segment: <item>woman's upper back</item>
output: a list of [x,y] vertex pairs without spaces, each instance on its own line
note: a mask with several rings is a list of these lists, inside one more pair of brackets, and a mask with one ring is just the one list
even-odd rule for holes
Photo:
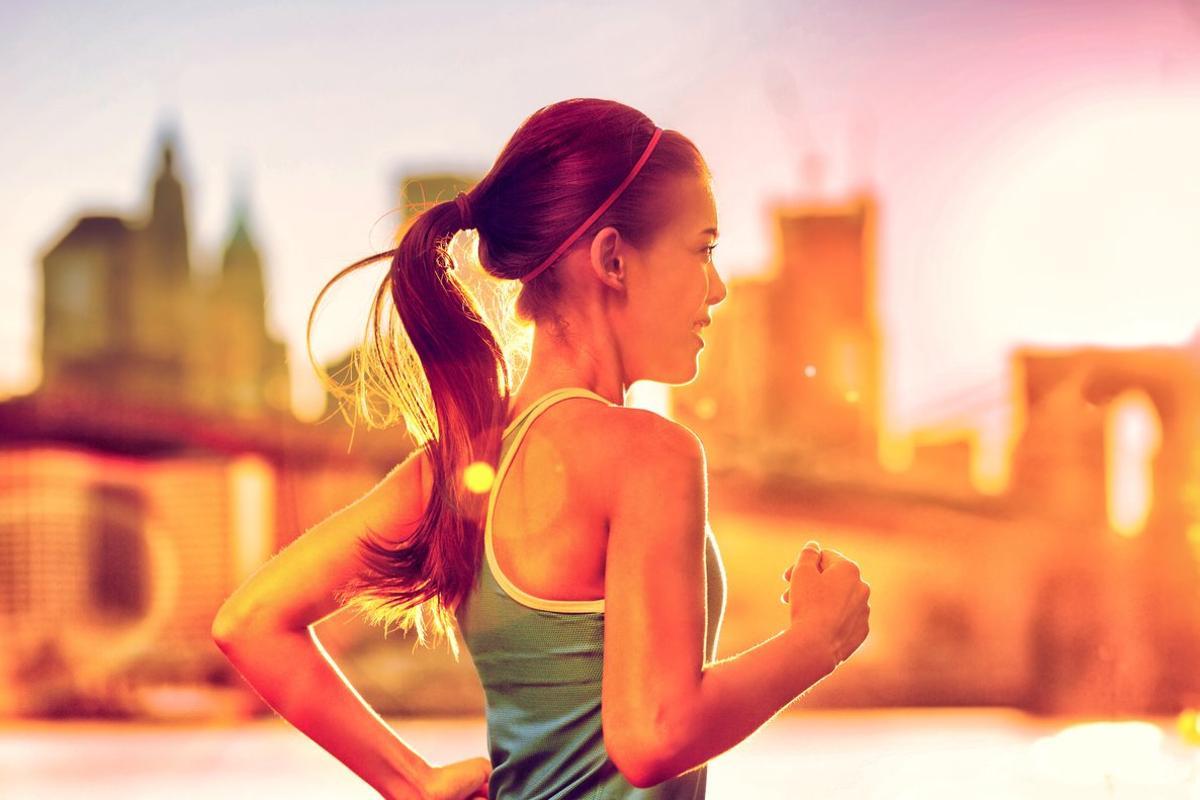
[[[611,470],[606,464],[613,431],[618,430],[621,410],[602,397],[580,388],[547,392],[518,414],[506,428],[502,455],[508,455],[509,463],[499,465],[489,518],[496,557],[504,573],[529,593],[548,598],[579,600],[604,597],[604,563]],[[597,433],[610,431],[607,438]]]
[[[458,619],[488,698],[488,742],[493,763],[493,796],[531,798],[578,797],[702,798],[705,776],[702,769],[647,789],[637,789],[623,777],[609,757],[600,718],[605,656],[604,572],[607,531],[605,500],[620,477],[620,463],[605,464],[604,459],[619,459],[619,435],[579,425],[595,410],[612,414],[630,410],[606,408],[608,401],[586,389],[570,388],[549,392],[519,415],[506,430],[499,467],[488,503],[484,561],[476,587]],[[714,658],[718,627],[724,606],[724,578],[714,540],[709,531],[704,543],[707,624],[704,648],[707,658]],[[533,421],[559,403],[576,407],[533,435]],[[562,403],[580,396],[605,403]],[[617,427],[609,415],[607,430]]]
[[[500,580],[512,594],[564,603],[562,610],[602,610],[606,588],[609,536],[617,496],[634,494],[621,485],[634,469],[631,460],[645,462],[673,446],[663,441],[663,434],[685,429],[652,412],[618,406],[593,391],[579,387],[565,387],[546,392],[517,414],[504,429],[498,468],[489,495],[485,533],[485,553]],[[647,521],[646,538],[660,534],[651,524],[663,498],[674,486],[648,486],[650,502],[632,510]],[[714,544],[707,522],[707,491],[695,510],[704,523],[705,539]]]

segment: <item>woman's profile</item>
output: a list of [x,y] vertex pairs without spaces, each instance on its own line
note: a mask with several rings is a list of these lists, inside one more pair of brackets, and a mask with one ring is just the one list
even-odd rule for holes
[[[791,624],[749,650],[718,662],[715,649],[725,601],[725,576],[707,516],[707,476],[703,444],[687,427],[649,411],[625,406],[626,390],[639,379],[684,385],[697,375],[702,330],[727,293],[712,258],[719,227],[710,172],[695,144],[628,106],[608,100],[572,99],[540,108],[519,126],[484,177],[465,194],[427,207],[411,221],[396,248],[350,266],[333,279],[387,256],[391,266],[377,297],[354,400],[361,409],[381,395],[420,445],[369,492],[307,531],[268,562],[225,602],[212,625],[215,641],[268,704],[387,798],[702,798],[708,761],[742,741],[849,657],[866,638],[869,590],[854,562],[811,541],[782,575]],[[414,629],[422,642],[465,641],[485,690],[489,757],[431,766],[361,699],[310,633],[309,626],[349,605],[365,610],[371,619]],[[512,393],[513,356],[447,247],[463,229],[477,234],[479,267],[496,287],[510,287],[514,314],[534,331],[523,379]],[[383,318],[395,318],[401,330],[385,331]]]

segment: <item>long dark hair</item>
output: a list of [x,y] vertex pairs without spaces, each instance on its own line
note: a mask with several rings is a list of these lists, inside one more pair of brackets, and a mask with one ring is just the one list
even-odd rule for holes
[[[339,593],[339,601],[364,611],[371,622],[415,628],[420,644],[448,636],[453,653],[459,653],[453,630],[453,610],[470,594],[481,560],[487,490],[469,475],[494,475],[512,387],[512,368],[524,354],[512,351],[495,308],[512,311],[523,326],[558,322],[561,282],[553,266],[525,284],[515,282],[550,254],[625,178],[656,128],[645,114],[613,100],[578,98],[543,107],[525,119],[502,150],[489,172],[467,193],[471,220],[477,235],[477,262],[486,280],[474,282],[462,267],[470,251],[450,246],[464,225],[463,212],[452,197],[430,205],[411,219],[396,248],[352,263],[332,278],[319,293],[308,318],[308,354],[323,383],[351,409],[372,427],[388,427],[402,418],[418,447],[428,447],[433,494],[416,529],[399,549],[366,536],[359,553],[367,569]],[[667,129],[637,177],[573,247],[589,246],[596,231],[611,225],[638,248],[651,243],[671,213],[663,192],[670,178],[710,174],[696,146],[684,135]],[[362,347],[353,355],[353,390],[342,389],[316,362],[311,351],[312,322],[324,293],[344,275],[390,255],[391,265],[375,296]],[[485,291],[501,302],[483,303]]]

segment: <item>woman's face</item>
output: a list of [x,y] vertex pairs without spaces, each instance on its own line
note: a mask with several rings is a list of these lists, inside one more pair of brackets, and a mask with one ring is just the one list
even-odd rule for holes
[[620,318],[620,343],[626,376],[628,382],[645,379],[671,384],[687,383],[696,376],[698,355],[703,346],[701,325],[711,321],[711,307],[726,296],[726,286],[718,274],[712,256],[718,233],[715,199],[709,181],[700,175],[676,178],[668,188],[667,201],[674,212],[653,243],[642,249],[630,249],[626,281],[627,296]]

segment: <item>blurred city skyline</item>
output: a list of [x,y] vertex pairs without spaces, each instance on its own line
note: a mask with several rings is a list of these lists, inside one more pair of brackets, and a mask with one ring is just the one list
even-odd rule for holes
[[[231,230],[237,198],[244,195],[266,272],[268,326],[288,345],[294,401],[321,397],[303,351],[304,323],[318,288],[341,266],[387,245],[398,221],[397,177],[423,167],[484,171],[518,123],[539,106],[570,96],[606,96],[626,102],[695,139],[715,172],[722,238],[716,260],[726,277],[748,276],[768,269],[774,254],[768,203],[811,196],[841,198],[865,185],[880,196],[879,307],[888,345],[881,420],[888,431],[941,421],[943,398],[975,389],[1002,400],[1006,353],[1019,343],[1132,345],[1183,342],[1200,322],[1185,281],[1200,246],[1194,211],[1200,204],[1200,111],[1200,28],[1191,3],[1069,3],[1056,6],[877,2],[849,11],[827,4],[720,3],[597,10],[526,4],[390,8],[368,4],[277,8],[257,3],[213,15],[207,7],[127,4],[113,17],[81,4],[6,6],[0,48],[11,67],[2,79],[13,125],[0,134],[7,150],[21,155],[0,179],[10,212],[0,222],[6,288],[0,334],[5,350],[0,395],[29,391],[36,382],[38,260],[81,213],[139,215],[164,128],[175,134],[196,267],[210,270]],[[357,340],[365,317],[366,285],[349,303],[344,289],[320,318],[314,344],[319,357],[334,358]],[[988,398],[965,414],[993,413]]]

